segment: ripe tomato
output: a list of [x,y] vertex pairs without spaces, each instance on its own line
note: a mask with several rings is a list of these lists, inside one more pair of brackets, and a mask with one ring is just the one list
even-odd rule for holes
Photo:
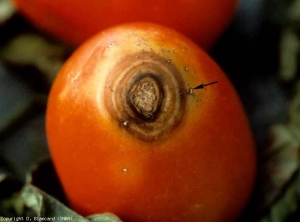
[[[58,75],[50,94],[47,110],[46,125],[47,135],[53,160],[65,191],[72,207],[83,215],[105,212],[113,212],[125,221],[203,221],[231,221],[237,218],[245,206],[252,190],[256,168],[255,149],[246,117],[236,93],[226,76],[212,59],[191,41],[177,32],[161,26],[147,23],[133,23],[109,29],[95,36],[80,47],[65,64]],[[219,82],[196,91],[190,88],[213,81]]]
[[150,1],[132,0],[104,0],[106,1],[92,0],[85,1],[79,0],[41,0],[37,1],[19,0],[13,0],[20,11],[22,13],[40,28],[60,38],[69,43],[77,45],[98,32],[108,27],[122,23],[131,22],[155,22],[175,29],[190,37],[204,48],[208,49],[216,40],[230,22],[235,12],[238,0],[175,0],[171,1],[167,0],[154,0]]

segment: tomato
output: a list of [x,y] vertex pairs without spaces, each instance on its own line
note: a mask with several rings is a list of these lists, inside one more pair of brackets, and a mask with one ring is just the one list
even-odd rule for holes
[[76,45],[80,44],[85,40],[100,31],[111,26],[129,22],[155,22],[175,29],[190,37],[204,48],[208,49],[217,39],[229,24],[233,17],[237,7],[237,0],[174,0],[170,2],[169,0],[154,0],[150,1],[132,0],[104,0],[106,1],[92,0],[85,1],[79,0],[40,0],[36,1],[20,0],[12,0],[23,14],[40,28],[67,42]]
[[[59,73],[51,90],[47,107],[46,124],[47,137],[53,160],[70,204],[75,210],[84,215],[105,212],[113,212],[125,221],[198,221],[206,222],[213,221],[231,221],[237,218],[245,206],[251,193],[255,178],[256,166],[255,149],[250,128],[237,94],[225,74],[208,55],[190,40],[172,29],[149,23],[133,23],[114,27],[98,34],[79,47],[68,60]],[[201,89],[192,89],[198,85],[212,83]]]

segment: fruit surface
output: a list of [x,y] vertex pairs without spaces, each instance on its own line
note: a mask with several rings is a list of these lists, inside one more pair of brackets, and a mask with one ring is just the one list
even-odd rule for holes
[[175,29],[190,37],[202,47],[207,49],[214,43],[231,21],[237,8],[237,0],[174,0],[170,2],[169,0],[154,0],[150,1],[132,0],[101,0],[89,0],[85,1],[79,0],[18,0],[13,0],[20,11],[29,19],[39,27],[57,37],[61,38],[66,42],[76,45],[80,44],[88,38],[102,30],[111,26],[118,25],[121,23],[134,22],[155,22]]
[[[47,110],[46,123],[47,136],[52,157],[64,189],[72,207],[83,215],[105,212],[113,212],[126,222],[160,221],[221,222],[232,221],[237,218],[245,206],[250,196],[255,178],[256,166],[255,149],[246,116],[236,93],[226,76],[214,61],[191,41],[176,31],[158,25],[146,23],[134,23],[111,28],[95,36],[80,47],[69,59],[59,73],[50,93]],[[191,90],[194,86],[215,81],[219,82],[197,90]]]

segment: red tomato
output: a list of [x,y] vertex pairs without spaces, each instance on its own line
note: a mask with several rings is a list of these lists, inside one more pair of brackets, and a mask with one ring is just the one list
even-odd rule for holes
[[[223,222],[235,220],[244,208],[252,191],[256,169],[255,149],[246,116],[236,93],[226,76],[214,61],[191,41],[176,31],[157,25],[146,23],[134,23],[108,29],[89,40],[76,51],[66,63],[59,73],[51,91],[47,109],[46,124],[47,135],[51,152],[58,174],[71,205],[75,210],[84,215],[105,212],[113,212],[126,222],[139,221],[156,221]],[[191,88],[203,83],[207,83],[217,81],[219,82],[195,91]]]
[[32,1],[24,0],[13,0],[20,11],[22,13],[40,28],[64,40],[65,42],[77,45],[98,32],[108,27],[122,23],[139,21],[153,22],[168,26],[173,28],[192,38],[195,42],[199,43],[203,48],[208,49],[217,39],[228,25],[233,17],[237,6],[237,0],[175,0],[171,1],[167,0],[154,0],[150,1],[132,0],[107,0],[103,1],[95,0],[36,0]]

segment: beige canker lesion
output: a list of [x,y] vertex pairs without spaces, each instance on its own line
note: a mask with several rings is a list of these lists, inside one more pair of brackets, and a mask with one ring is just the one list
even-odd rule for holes
[[130,101],[133,106],[137,112],[143,116],[145,118],[150,120],[154,118],[154,114],[158,107],[159,101],[158,102],[160,92],[159,91],[156,81],[154,79],[147,77],[149,78],[144,78],[138,81],[135,85],[130,92]]
[[151,51],[144,51],[125,56],[111,69],[110,73],[107,77],[106,82],[107,86],[111,86],[111,89],[106,90],[104,100],[105,106],[112,118],[118,125],[124,131],[138,139],[147,143],[169,138],[170,133],[178,127],[183,119],[185,112],[187,95],[186,90],[182,75],[183,70],[179,70],[172,61],[171,59],[163,57]]

